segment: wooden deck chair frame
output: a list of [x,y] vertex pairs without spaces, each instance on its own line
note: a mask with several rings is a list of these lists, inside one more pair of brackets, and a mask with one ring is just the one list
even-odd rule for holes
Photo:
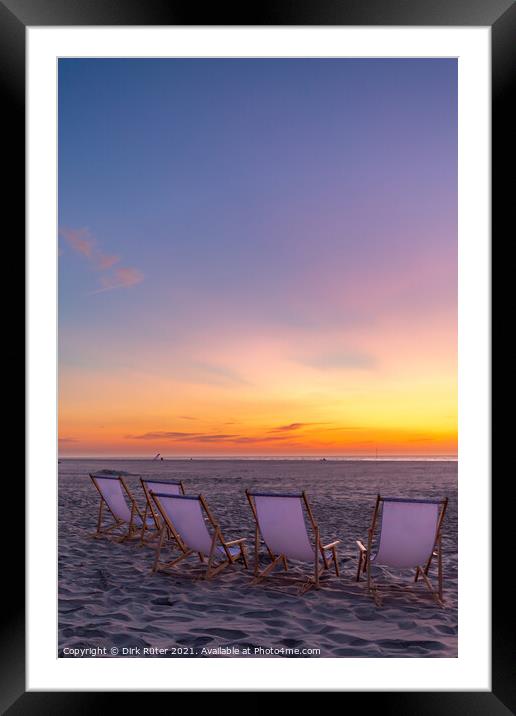
[[[225,540],[219,525],[212,514],[203,495],[194,496],[186,495],[161,495],[151,490],[150,494],[156,506],[163,521],[160,532],[160,536],[157,546],[152,572],[163,571],[170,569],[192,555],[197,554],[202,564],[207,564],[206,569],[202,577],[207,580],[215,576],[227,566],[231,566],[241,558],[246,570],[248,566],[248,562],[245,544],[247,538],[241,538],[229,541]],[[177,531],[160,501],[160,497],[187,499],[199,500],[203,512],[213,531],[210,553],[206,555],[188,548]],[[168,530],[182,553],[179,557],[167,562],[160,562],[160,556]],[[227,558],[217,565],[217,546],[222,547]],[[240,552],[236,555],[232,555],[229,547],[238,547]]]
[[[448,503],[448,498],[444,498],[438,501],[440,509],[437,521],[434,544],[426,564],[416,566],[414,582],[421,576],[436,602],[442,606],[444,605],[443,587],[442,538],[442,526]],[[366,573],[367,577],[367,588],[378,606],[383,605],[378,588],[371,575],[371,561],[370,556],[381,503],[386,500],[378,493],[374,509],[371,525],[368,531],[367,548],[360,539],[355,541],[359,549],[356,582],[360,581],[361,574]],[[429,577],[429,570],[434,559],[437,559],[437,588],[436,590]],[[412,501],[407,498],[407,502]]]
[[[161,525],[160,514],[157,509],[152,498],[146,482],[151,482],[155,484],[172,484],[179,485],[180,490],[180,494],[185,495],[184,485],[182,480],[172,481],[174,480],[155,480],[151,478],[146,478],[140,477],[140,480],[146,501],[144,513],[144,519],[142,524],[140,545],[146,544],[160,538],[162,523]],[[152,518],[156,530],[149,530],[146,519],[148,515]],[[175,539],[172,534],[168,532],[168,539]],[[151,536],[146,538],[146,534],[150,531],[152,531]]]
[[[94,538],[100,538],[105,537],[114,541],[122,542],[135,537],[139,536],[141,530],[140,526],[136,524],[135,519],[137,516],[143,523],[143,516],[123,476],[99,475],[89,474],[92,481],[99,494],[100,498],[96,532],[91,536]],[[113,513],[96,482],[96,478],[118,480],[121,484],[129,500],[131,506],[130,519],[129,521],[119,519]],[[114,524],[102,526],[102,521],[104,516],[104,505],[114,521]],[[113,532],[124,527],[127,524],[127,531],[121,535],[114,535]]]
[[[302,594],[313,586],[318,590],[320,586],[320,577],[324,570],[329,569],[332,562],[336,576],[340,576],[336,549],[341,540],[337,539],[325,545],[321,543],[319,527],[314,517],[305,491],[298,493],[270,493],[254,492],[246,489],[246,495],[253,513],[255,524],[254,559],[254,584],[256,584],[271,573],[276,566],[281,563],[285,572],[288,572],[288,560],[285,554],[276,555],[272,552],[261,534],[256,507],[253,499],[255,495],[259,496],[296,497],[302,499],[314,536],[314,567],[313,578],[303,584],[301,591]],[[262,540],[272,562],[265,569],[260,572],[259,565],[259,549]],[[331,551],[331,558],[328,560],[327,551]]]

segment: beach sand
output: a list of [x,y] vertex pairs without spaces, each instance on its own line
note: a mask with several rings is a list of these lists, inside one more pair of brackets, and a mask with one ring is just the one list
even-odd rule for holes
[[[79,655],[74,649],[104,648],[107,656],[146,656],[144,649],[167,649],[160,656],[176,656],[381,657],[457,657],[457,463],[452,461],[418,461],[206,460],[200,459],[157,462],[145,460],[62,459],[59,468],[59,656]],[[306,491],[324,541],[339,538],[340,578],[326,571],[319,590],[299,596],[296,587],[285,583],[282,570],[255,587],[251,585],[252,573],[238,565],[227,568],[211,581],[198,580],[200,563],[196,558],[182,562],[175,573],[151,574],[155,548],[139,546],[137,540],[120,544],[90,537],[96,527],[98,495],[87,473],[102,470],[120,470],[130,474],[126,479],[138,502],[144,504],[138,476],[184,480],[186,493],[203,493],[227,540],[247,536],[251,556],[255,529],[244,488],[281,491]],[[377,492],[387,496],[450,498],[443,529],[445,608],[435,603],[423,582],[413,583],[413,573],[376,568],[375,577],[383,597],[383,606],[378,607],[366,592],[365,584],[354,582],[357,564],[356,538],[366,540]],[[289,574],[309,574],[307,566],[293,564]],[[188,649],[185,655],[170,650],[182,647]]]

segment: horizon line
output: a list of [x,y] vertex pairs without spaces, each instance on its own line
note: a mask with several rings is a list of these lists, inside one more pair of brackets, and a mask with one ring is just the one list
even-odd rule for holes
[[294,454],[288,455],[259,455],[253,454],[231,455],[183,455],[161,456],[163,460],[157,460],[147,455],[119,455],[115,454],[103,455],[58,455],[59,460],[145,460],[151,462],[172,461],[245,459],[250,460],[272,460],[276,459],[283,460],[294,459],[299,460],[303,459],[312,460],[385,460],[393,459],[422,460],[435,460],[458,461],[458,455],[449,453],[437,454],[406,454],[394,453],[379,455],[372,454],[360,455],[299,455]]

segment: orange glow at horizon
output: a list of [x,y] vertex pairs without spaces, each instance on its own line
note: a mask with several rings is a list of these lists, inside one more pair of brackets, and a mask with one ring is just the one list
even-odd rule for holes
[[[190,366],[164,352],[153,359],[142,349],[134,368],[115,371],[62,366],[60,379],[59,450],[61,456],[147,456],[160,452],[163,456],[328,455],[457,455],[457,394],[454,352],[449,350],[453,325],[439,337],[427,326],[424,333],[409,339],[395,338],[391,328],[383,334],[377,328],[374,339],[363,339],[359,348],[376,356],[374,365],[320,366],[310,352],[310,345],[297,337],[295,357],[288,342],[275,337],[251,337],[234,345],[228,336],[211,345],[210,365],[200,346],[190,345]],[[336,340],[330,335],[328,345]]]

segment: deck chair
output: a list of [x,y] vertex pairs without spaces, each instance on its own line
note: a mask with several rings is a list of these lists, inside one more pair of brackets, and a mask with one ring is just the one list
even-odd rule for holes
[[[443,576],[441,530],[448,499],[410,499],[382,497],[378,494],[368,535],[367,549],[361,541],[357,540],[359,552],[356,581],[359,581],[362,573],[367,572],[367,587],[378,605],[381,606],[381,598],[377,587],[372,578],[371,569],[373,565],[382,565],[398,569],[415,569],[415,583],[421,577],[438,603],[443,605]],[[438,585],[435,591],[428,575],[433,558],[437,559],[437,573]],[[381,506],[381,521],[379,538],[374,552],[372,544]]]
[[[230,541],[225,540],[218,524],[213,517],[203,496],[193,496],[155,492],[151,490],[150,494],[162,519],[162,524],[152,572],[169,569],[188,557],[197,553],[202,564],[207,564],[203,577],[209,580],[226,567],[241,559],[245,567],[249,567],[244,543],[247,538],[242,538]],[[169,562],[160,562],[160,556],[167,530],[171,533],[182,554]]]
[[[319,588],[320,574],[333,563],[335,574],[339,576],[336,548],[340,540],[323,545],[320,539],[319,528],[314,518],[305,492],[297,493],[264,493],[245,491],[255,519],[255,561],[254,566],[255,584],[272,572],[275,567],[281,563],[285,571],[288,571],[288,559],[312,563],[314,571],[313,579],[309,579],[301,588],[302,593],[312,586]],[[264,542],[271,562],[261,573],[259,567],[259,550],[261,538]],[[303,509],[305,509],[314,534],[313,542],[309,537]]]
[[[159,539],[162,523],[159,512],[151,496],[151,491],[158,492],[164,494],[185,494],[183,481],[163,481],[150,478],[140,478],[140,480],[146,500],[144,515],[141,532],[140,544],[147,544],[155,539]],[[149,529],[146,519],[148,515],[152,521],[152,525]],[[173,539],[173,535],[169,531],[167,534],[170,539]],[[146,537],[149,532],[151,533],[149,537]]]
[[[116,538],[121,542],[139,535],[146,520],[148,528],[152,523],[151,519],[142,515],[135,500],[122,476],[111,476],[100,474],[90,474],[91,479],[100,496],[97,530],[92,536],[97,538],[101,537]],[[104,525],[102,524],[104,513],[104,505],[115,523]],[[114,532],[121,529],[126,531],[116,536]]]

